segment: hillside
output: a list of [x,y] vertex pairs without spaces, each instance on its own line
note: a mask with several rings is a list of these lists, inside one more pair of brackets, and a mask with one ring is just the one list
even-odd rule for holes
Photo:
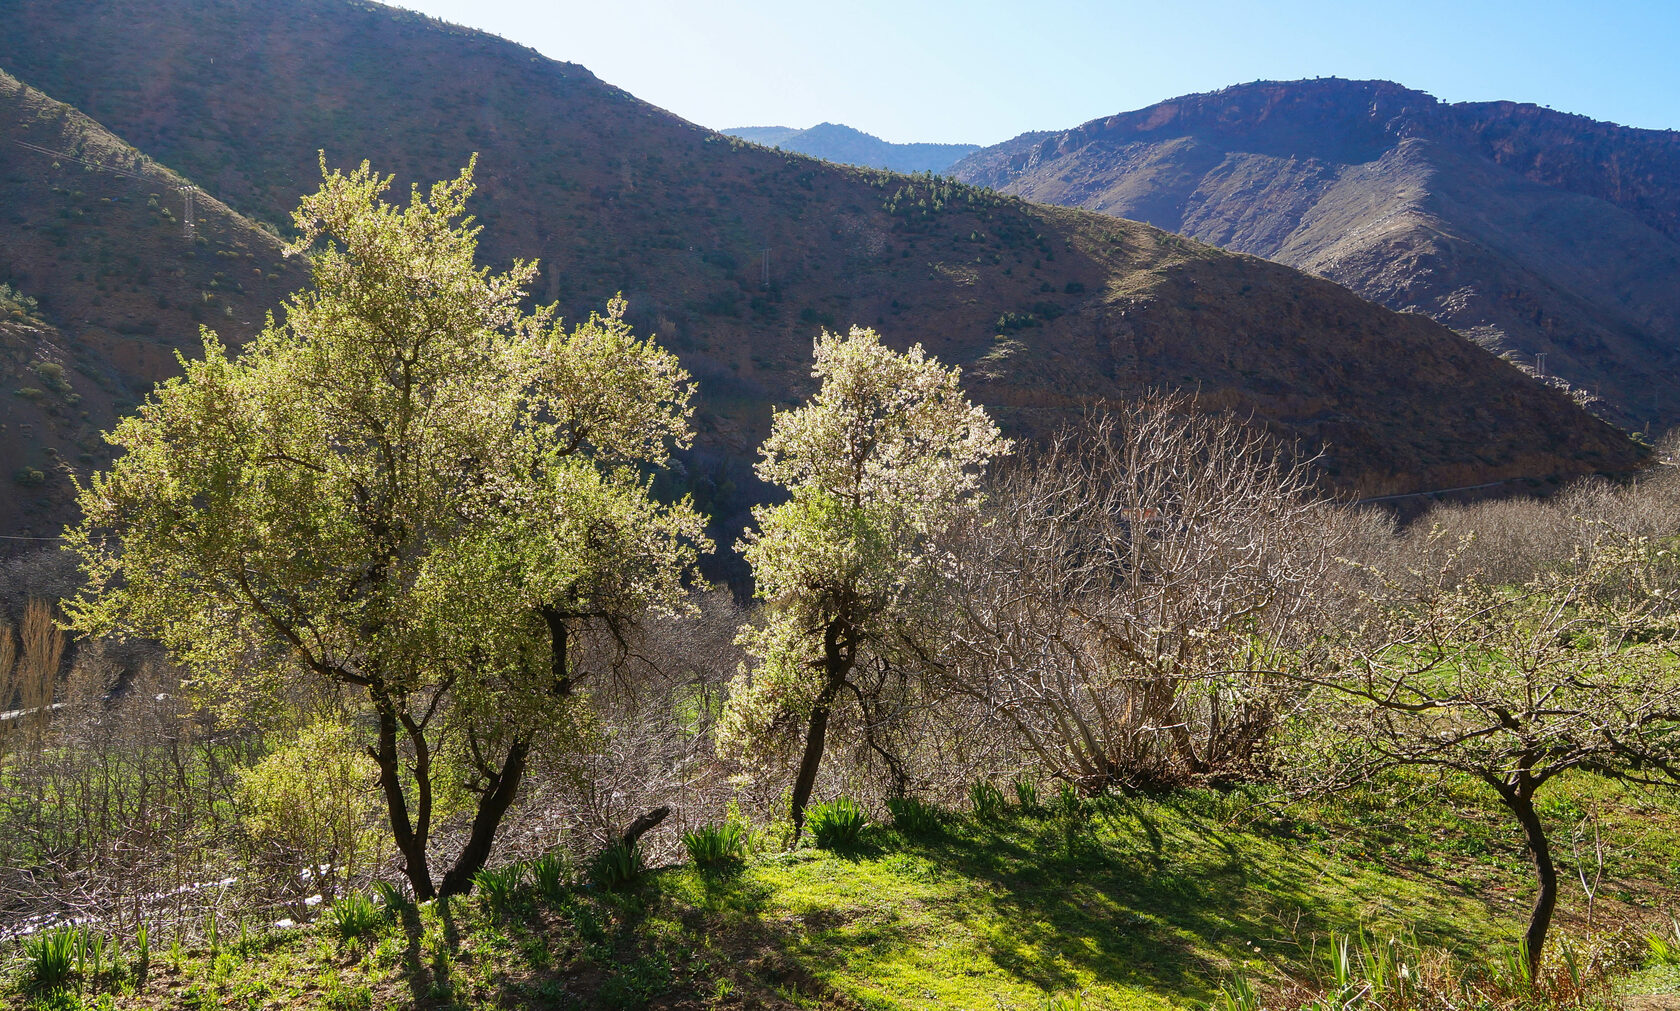
[[175,368],[175,352],[199,348],[198,326],[211,326],[235,342],[255,333],[281,294],[303,282],[301,264],[281,261],[278,239],[204,194],[195,194],[192,228],[186,228],[183,180],[80,114],[0,72],[0,188],[6,213],[0,228],[0,280],[20,295],[0,305],[0,365],[8,391],[0,405],[0,479],[9,482],[0,500],[0,523],[10,536],[54,534],[66,516],[71,488],[64,465],[84,470],[109,456],[99,432]]
[[1033,133],[976,153],[952,168],[955,177],[1027,197],[1141,220],[1223,247],[1262,256],[1332,279],[1392,309],[1426,313],[1493,351],[1602,398],[1596,410],[1626,426],[1662,429],[1680,423],[1680,132],[1630,129],[1516,103],[1447,104],[1390,83],[1326,80],[1252,84],[1177,99],[1055,133]]
[[978,150],[980,146],[971,144],[891,143],[848,126],[824,122],[808,129],[780,127],[741,127],[724,129],[723,133],[759,144],[842,164],[883,169],[901,173],[942,172],[960,159]]
[[[581,67],[554,62],[503,40],[380,6],[313,0],[286,3],[111,0],[1,0],[0,67],[78,108],[242,213],[276,224],[318,180],[317,149],[335,166],[370,159],[405,185],[449,176],[479,151],[475,210],[485,229],[480,253],[490,262],[537,256],[544,266],[534,294],[575,317],[623,290],[633,323],[676,349],[700,383],[699,446],[685,461],[686,481],[703,508],[737,520],[754,493],[747,465],[768,424],[769,408],[809,392],[810,337],[822,326],[875,325],[899,345],[920,339],[940,358],[964,366],[968,387],[1017,433],[1040,431],[1091,400],[1160,387],[1199,388],[1204,404],[1248,411],[1311,448],[1327,442],[1326,471],[1337,486],[1370,495],[1520,478],[1549,481],[1637,465],[1638,449],[1569,402],[1422,317],[1397,315],[1298,271],[1094,213],[1037,205],[956,184],[831,165],[747,144],[689,124],[602,83]],[[191,318],[161,317],[156,325],[173,340],[191,340]],[[33,272],[41,252],[17,260],[11,270]]]

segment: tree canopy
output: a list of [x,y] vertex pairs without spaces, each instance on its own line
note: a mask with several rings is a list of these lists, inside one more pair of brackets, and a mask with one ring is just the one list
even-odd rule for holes
[[381,198],[391,182],[364,165],[348,174],[325,169],[323,184],[293,215],[300,236],[287,252],[311,255],[313,287],[292,295],[251,346],[235,358],[206,330],[202,360],[188,361],[109,436],[120,456],[79,491],[85,519],[67,535],[91,583],[68,611],[79,632],[156,637],[206,685],[238,684],[253,707],[301,677],[331,689],[355,689],[379,728],[372,745],[393,833],[417,896],[435,891],[426,856],[439,762],[462,771],[478,799],[469,841],[441,883],[444,893],[469,889],[534,750],[575,737],[574,644],[592,628],[616,632],[647,607],[681,607],[684,577],[705,543],[702,520],[685,500],[666,506],[651,499],[646,471],[689,442],[690,383],[674,356],[630,331],[622,300],[568,330],[552,308],[521,308],[537,265],[523,261],[500,273],[474,264],[478,230],[465,215],[473,167],[394,208]]

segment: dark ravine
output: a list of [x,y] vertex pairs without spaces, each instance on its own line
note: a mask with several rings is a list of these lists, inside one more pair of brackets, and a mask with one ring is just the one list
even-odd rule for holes
[[[222,206],[282,228],[299,196],[318,184],[317,150],[337,167],[367,159],[396,176],[396,189],[454,175],[475,151],[485,263],[537,256],[543,267],[533,295],[575,317],[623,290],[633,323],[677,351],[700,385],[699,437],[670,490],[693,490],[701,507],[734,524],[757,493],[748,469],[771,409],[810,393],[810,340],[822,326],[874,325],[899,347],[919,340],[943,360],[964,367],[964,383],[1017,434],[1041,433],[1093,401],[1159,388],[1199,389],[1203,405],[1241,410],[1309,448],[1328,445],[1324,470],[1335,488],[1368,496],[1520,478],[1540,488],[1586,473],[1628,471],[1643,454],[1612,428],[1426,318],[1382,309],[1321,278],[1100,214],[1034,204],[959,184],[846,168],[743,143],[683,121],[600,82],[582,67],[550,61],[510,42],[377,5],[326,0],[195,2],[188,0],[1,0],[0,66],[57,99],[73,103],[126,143],[182,173]],[[115,328],[119,315],[47,268],[49,251],[12,255],[5,269],[43,293],[52,325]],[[298,282],[270,234],[247,224],[253,266],[236,317],[242,327]],[[191,316],[139,314],[172,347],[197,343]],[[93,351],[123,389],[142,388],[159,370]],[[88,231],[68,229],[59,263],[97,259],[101,248]],[[0,149],[7,197],[26,175],[15,149]],[[133,252],[114,226],[102,239],[117,256]],[[0,221],[0,248],[10,249],[21,225]],[[89,411],[92,429],[111,416]]]
[[1325,80],[1257,83],[1176,99],[1060,132],[1028,134],[976,153],[950,170],[958,178],[1040,200],[1142,220],[1222,247],[1260,255],[1334,280],[1392,309],[1425,313],[1527,368],[1601,398],[1593,409],[1627,427],[1661,429],[1680,424],[1680,132],[1632,129],[1511,102],[1447,104],[1391,83]]

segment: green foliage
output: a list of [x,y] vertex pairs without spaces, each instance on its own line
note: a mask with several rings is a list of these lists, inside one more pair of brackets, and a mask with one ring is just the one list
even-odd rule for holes
[[330,907],[326,919],[332,931],[341,939],[350,940],[370,935],[382,928],[386,920],[381,910],[368,895],[360,892],[351,892],[337,899]]
[[944,820],[943,813],[934,805],[915,797],[896,797],[887,799],[886,803],[894,829],[905,835],[914,837],[930,835],[942,829]]
[[530,879],[540,895],[550,899],[558,898],[564,890],[570,875],[570,864],[562,853],[551,851],[532,861],[529,866]]
[[253,839],[286,855],[295,864],[305,866],[342,865],[348,877],[379,857],[383,834],[379,831],[380,801],[367,785],[377,780],[378,769],[350,725],[331,720],[320,720],[303,727],[294,737],[250,768],[240,771],[239,790],[244,827]]
[[738,868],[744,864],[748,855],[749,834],[745,825],[732,820],[698,827],[683,833],[682,841],[690,859],[697,867],[708,870],[722,870]]
[[399,917],[414,907],[413,903],[399,885],[389,881],[381,880],[374,883],[373,887],[374,895],[388,918]]
[[483,868],[476,873],[473,879],[474,885],[493,907],[504,908],[508,905],[517,889],[526,881],[526,865],[516,862],[497,868]]
[[856,849],[861,842],[867,819],[865,811],[853,798],[842,796],[831,801],[813,806],[809,811],[808,824],[815,844],[820,848],[838,852],[844,852]]
[[83,928],[71,925],[61,925],[24,938],[22,944],[24,980],[28,986],[43,990],[54,990],[66,986],[76,974],[84,955],[86,932]]
[[930,536],[974,507],[983,468],[1010,447],[986,413],[963,398],[959,370],[944,367],[918,344],[901,354],[884,345],[874,331],[855,327],[845,336],[825,332],[816,339],[814,375],[822,383],[817,394],[800,409],[776,412],[755,473],[791,493],[788,502],[753,508],[755,527],[736,546],[754,571],[756,593],[768,602],[763,623],[743,631],[741,641],[755,661],[735,678],[719,733],[719,750],[750,755],[765,749],[787,717],[808,714],[817,704],[831,705],[838,691],[836,664],[852,664],[866,645],[889,643],[909,626],[937,573],[926,549]]
[[971,785],[969,793],[972,812],[976,818],[982,821],[994,821],[1005,813],[1007,804],[1004,794],[995,784],[985,780],[980,780]]
[[598,887],[609,890],[618,890],[635,883],[645,871],[643,855],[639,845],[625,846],[622,841],[616,841],[596,855],[590,866],[590,879]]
[[9,283],[0,282],[0,318],[9,315],[25,317],[39,318],[39,304],[35,298],[25,295]]
[[1017,802],[1023,812],[1032,813],[1038,810],[1041,802],[1038,787],[1034,781],[1023,776],[1016,778],[1013,782],[1013,787]]
[[[621,627],[649,609],[683,607],[685,575],[708,542],[691,504],[653,501],[647,473],[690,442],[691,384],[674,356],[630,332],[623,301],[567,329],[551,307],[523,308],[536,265],[521,261],[502,274],[475,265],[478,230],[462,220],[472,188],[471,168],[394,208],[381,198],[389,183],[364,165],[348,175],[324,170],[323,186],[296,211],[294,253],[311,252],[312,289],[297,293],[237,359],[207,330],[202,359],[188,360],[110,435],[118,460],[80,490],[84,519],[66,538],[81,559],[89,589],[66,609],[75,628],[91,635],[136,634],[157,639],[190,671],[196,688],[262,716],[300,680],[311,690],[352,691],[387,734],[376,754],[387,789],[409,794],[390,826],[419,899],[434,891],[425,862],[432,780],[515,784],[528,754],[587,742],[592,728],[570,682],[578,637],[596,622]],[[397,747],[426,754],[426,761],[399,762]],[[480,812],[502,810],[485,791]]]
[[1647,951],[1647,964],[1655,966],[1680,966],[1680,919],[1670,919],[1670,929],[1666,932],[1651,932],[1646,935],[1645,940]]

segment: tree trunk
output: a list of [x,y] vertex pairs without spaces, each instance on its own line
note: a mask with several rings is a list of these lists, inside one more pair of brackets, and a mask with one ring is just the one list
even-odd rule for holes
[[1538,880],[1539,889],[1525,935],[1530,980],[1536,979],[1547,935],[1558,897],[1558,879],[1544,827],[1532,803],[1532,791],[1519,788],[1503,794],[1507,806],[1516,816],[1523,827]]
[[[378,745],[371,753],[380,770],[380,784],[387,802],[388,818],[395,843],[404,860],[404,872],[409,881],[417,901],[425,901],[435,897],[426,856],[426,825],[422,824],[418,832],[410,819],[401,780],[400,758],[396,741],[398,722],[394,709],[388,700],[375,699],[379,722]],[[418,775],[429,775],[429,770],[417,769]]]
[[484,866],[492,850],[495,834],[503,817],[514,799],[527,764],[529,742],[517,741],[511,745],[503,767],[486,786],[481,796],[468,840],[453,866],[445,875],[438,893],[444,897],[471,892],[474,877]]
[[832,705],[852,664],[855,652],[850,640],[850,627],[842,621],[833,621],[824,631],[824,684],[814,704],[808,724],[805,747],[793,787],[790,812],[794,825],[794,845],[798,843],[802,833],[806,810],[824,750],[827,726]]

